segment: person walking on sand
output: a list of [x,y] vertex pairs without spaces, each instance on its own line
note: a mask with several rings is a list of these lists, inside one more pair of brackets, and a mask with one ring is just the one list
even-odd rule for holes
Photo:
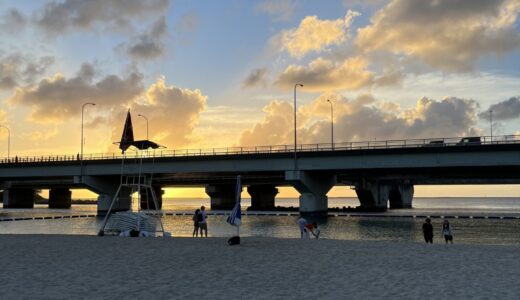
[[300,231],[301,235],[301,239],[305,238],[303,237],[309,238],[309,235],[307,229],[306,230],[307,221],[301,214],[297,221]]
[[194,222],[194,229],[192,235],[192,237],[198,237],[199,225],[199,220],[198,220],[200,212],[200,209],[196,209],[196,210],[192,218],[192,219]]
[[448,220],[445,220],[443,223],[442,233],[444,237],[446,243],[447,245],[450,241],[452,245],[453,243],[452,228]]
[[204,232],[204,236],[207,237],[208,230],[207,223],[207,215],[205,210],[205,206],[201,206],[198,219],[199,220],[199,224],[200,232],[201,237],[203,237],[203,230]]
[[424,238],[426,243],[433,243],[433,227],[429,218],[426,218],[425,222],[422,227]]

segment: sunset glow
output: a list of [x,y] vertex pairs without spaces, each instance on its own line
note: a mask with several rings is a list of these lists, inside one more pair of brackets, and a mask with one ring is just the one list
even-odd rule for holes
[[[146,122],[138,114],[148,117],[150,139],[172,150],[240,146],[289,145],[293,143],[293,87],[296,82],[304,85],[298,92],[298,143],[330,143],[330,100],[334,108],[334,141],[341,142],[491,135],[489,110],[493,111],[493,136],[519,133],[520,101],[520,0],[466,1],[440,0],[372,0],[299,1],[289,0],[228,1],[112,0],[75,1],[70,0],[26,1],[6,0],[0,3],[0,123],[11,129],[10,156],[75,155],[80,152],[82,103],[97,103],[84,109],[84,154],[116,152],[127,110],[132,111],[135,139],[146,138]],[[416,187],[417,196],[517,196],[520,188],[512,185],[482,187],[468,186]],[[201,190],[167,190],[166,197],[202,197]],[[347,187],[335,187],[328,196],[352,197],[356,194]],[[0,157],[7,156],[7,131],[0,128]],[[279,196],[294,197],[296,192],[288,187]]]

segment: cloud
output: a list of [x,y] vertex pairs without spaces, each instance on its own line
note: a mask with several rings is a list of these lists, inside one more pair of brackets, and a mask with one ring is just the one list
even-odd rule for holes
[[265,68],[259,68],[251,71],[251,72],[245,79],[242,84],[243,89],[244,88],[249,88],[261,86],[265,86],[266,84],[267,69]]
[[0,31],[12,33],[19,32],[26,26],[27,22],[27,17],[22,13],[16,9],[8,9],[0,18]]
[[[335,142],[342,142],[419,138],[431,138],[476,135],[480,133],[480,129],[476,128],[478,103],[472,100],[449,97],[440,101],[427,98],[420,98],[414,107],[403,109],[396,103],[377,101],[370,95],[364,94],[353,100],[349,100],[337,94],[327,93],[320,96],[310,103],[300,107],[298,111],[298,143],[330,143],[330,107],[327,98],[332,100],[334,107]],[[242,133],[238,143],[243,146],[292,144],[293,140],[293,119],[292,104],[275,100],[268,104],[264,109],[266,113],[264,119]]]
[[405,136],[422,138],[431,137],[444,137],[457,136],[474,135],[477,130],[473,127],[476,125],[477,118],[476,113],[479,107],[478,103],[475,100],[463,99],[455,97],[447,97],[440,101],[424,97],[417,101],[415,107],[405,111],[404,114],[407,126],[405,132]]
[[68,119],[79,115],[82,103],[89,101],[95,102],[106,110],[110,110],[117,106],[126,104],[139,95],[143,89],[143,75],[136,71],[130,72],[127,77],[123,78],[116,75],[107,75],[98,81],[94,81],[95,74],[95,70],[93,66],[89,64],[83,64],[80,69],[74,77],[68,78],[61,74],[57,74],[52,77],[41,80],[38,84],[17,88],[12,96],[6,100],[8,104],[24,106],[32,108],[29,116],[29,120],[36,123],[61,123]]
[[296,29],[283,31],[278,35],[274,37],[274,42],[280,44],[282,49],[287,51],[292,57],[301,58],[306,54],[310,52],[319,52],[325,50],[327,46],[341,44],[348,38],[347,33],[353,20],[353,18],[360,15],[358,12],[348,10],[343,19],[329,20],[321,20],[316,16],[308,16],[304,18]]
[[291,132],[293,120],[293,107],[290,103],[275,100],[268,104],[263,110],[266,114],[265,118],[260,122],[254,125],[254,127],[243,131],[239,139],[239,145],[247,146],[264,145],[275,145],[287,143],[292,135],[293,131]]
[[12,54],[7,56],[0,56],[0,90],[9,90],[20,85],[33,83],[36,77],[43,75],[54,62],[54,58],[49,56],[41,57],[37,59],[28,55],[16,54]]
[[497,120],[497,121],[514,119],[520,116],[520,97],[512,97],[509,99],[492,105],[486,110],[479,114],[479,117],[486,120],[490,121],[490,115],[489,111],[492,110],[492,114],[493,120]]
[[59,132],[58,127],[57,129],[56,127],[51,130],[42,131],[38,131],[38,130],[31,133],[29,138],[33,141],[44,141],[48,140],[57,136]]
[[[138,128],[144,128],[146,125],[138,126],[137,114],[145,115],[149,121],[149,139],[171,148],[185,146],[194,141],[192,135],[194,128],[198,122],[200,113],[206,108],[207,96],[202,95],[200,89],[192,90],[180,88],[172,85],[166,85],[164,78],[160,78],[153,84],[148,87],[143,96],[143,99],[135,99],[130,106],[132,112],[134,129],[137,133]],[[122,108],[119,112],[116,119],[113,123],[118,125],[112,127],[112,140],[116,141],[120,139],[122,128],[126,114],[126,110]],[[135,139],[145,139],[145,136],[136,136]],[[141,134],[145,134],[145,131],[141,130]]]
[[165,48],[163,40],[167,33],[167,26],[166,19],[164,16],[156,20],[148,30],[142,34],[134,37],[132,41],[126,44],[119,46],[126,49],[127,53],[134,59],[139,60],[146,60],[155,59],[162,56],[165,52]]
[[275,21],[286,21],[290,20],[294,12],[296,5],[295,1],[291,0],[264,0],[258,4],[254,9],[258,12],[266,13],[272,16]]
[[39,27],[52,34],[60,34],[75,29],[88,29],[100,24],[103,28],[120,27],[127,27],[135,20],[142,20],[162,14],[168,9],[171,0],[91,0],[87,1],[75,0],[66,0],[64,1],[49,1],[44,6],[37,10],[33,16],[34,21]]
[[394,86],[399,85],[403,82],[405,75],[401,72],[403,71],[393,68],[388,68],[384,70],[383,70],[382,74],[375,79],[374,84],[377,86]]
[[368,62],[365,58],[355,57],[346,60],[342,63],[337,63],[331,60],[320,58],[315,59],[306,66],[294,65],[288,66],[278,77],[274,84],[282,88],[288,88],[294,86],[295,83],[300,83],[304,85],[304,89],[308,91],[317,91],[341,89],[358,89],[373,85],[375,76],[372,72],[367,70]]
[[486,55],[500,55],[511,51],[519,46],[520,42],[519,34],[515,28],[520,8],[520,3],[516,0],[498,0],[494,1],[486,0],[463,1],[443,0],[422,1],[410,0],[393,0],[371,18],[371,24],[357,31],[356,44],[363,52],[385,51],[400,56],[416,59],[432,67],[445,71],[467,71],[473,69],[478,59]]

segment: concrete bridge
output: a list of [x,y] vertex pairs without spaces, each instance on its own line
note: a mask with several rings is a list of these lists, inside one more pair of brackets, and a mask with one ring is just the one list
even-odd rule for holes
[[[4,208],[33,207],[34,189],[49,189],[49,207],[70,207],[72,188],[86,188],[98,194],[98,212],[105,212],[122,180],[135,180],[137,174],[142,173],[152,185],[161,202],[161,189],[165,187],[204,187],[211,200],[211,209],[231,209],[234,203],[234,186],[236,176],[240,174],[250,196],[253,209],[269,209],[273,207],[279,186],[293,186],[300,194],[300,212],[307,214],[320,214],[327,211],[327,193],[334,185],[347,185],[356,190],[362,209],[383,210],[389,208],[408,208],[412,206],[414,185],[429,184],[520,184],[520,136],[499,136],[468,139],[456,138],[414,140],[355,142],[350,143],[299,145],[295,155],[293,146],[273,146],[186,150],[168,150],[133,153],[123,156],[115,154],[87,154],[83,159],[76,155],[21,157],[0,160],[0,183],[2,187]],[[132,190],[124,188],[119,197],[119,210],[129,209]]]

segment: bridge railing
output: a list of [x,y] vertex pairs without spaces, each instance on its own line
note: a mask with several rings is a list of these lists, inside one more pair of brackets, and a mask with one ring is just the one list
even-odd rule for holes
[[[346,142],[335,143],[297,144],[297,152],[343,151],[370,149],[386,149],[428,147],[477,146],[475,145],[506,144],[520,144],[520,135],[504,135],[502,136],[486,136],[466,138],[455,137],[445,138],[412,139],[400,140],[381,140]],[[146,158],[177,157],[207,156],[220,155],[262,154],[294,152],[294,145],[270,145],[268,146],[228,147],[205,149],[197,149],[147,150],[139,152],[135,151],[128,151],[124,155],[119,153],[100,153],[84,154],[82,159],[86,160],[133,159],[141,157]],[[81,161],[79,154],[70,154],[62,155],[26,156],[18,156],[0,159],[0,163],[21,163]]]

